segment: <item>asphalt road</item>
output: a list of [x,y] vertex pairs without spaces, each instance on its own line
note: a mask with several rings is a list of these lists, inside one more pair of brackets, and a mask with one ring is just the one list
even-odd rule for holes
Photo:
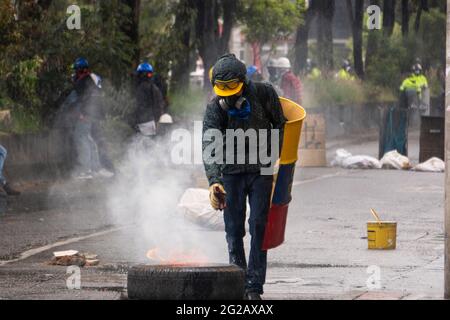
[[[337,168],[305,168],[297,170],[293,191],[294,200],[290,207],[285,245],[270,252],[265,299],[440,299],[443,294],[443,243],[444,174],[380,170],[348,170]],[[192,259],[200,258],[216,263],[227,263],[226,248],[223,231],[208,230],[186,221],[176,209],[176,202],[162,209],[161,193],[147,193],[148,200],[135,206],[132,194],[121,194],[115,205],[126,211],[145,211],[143,216],[125,215],[118,219],[118,212],[111,213],[111,188],[118,181],[85,182],[61,182],[53,185],[43,184],[24,186],[25,194],[17,199],[8,199],[7,207],[0,216],[0,299],[126,299],[126,274],[129,267],[135,264],[150,262],[146,256],[148,249],[159,248],[163,254],[167,250],[192,254]],[[67,286],[67,268],[48,265],[54,251],[71,249],[99,254],[100,266],[81,269],[81,290],[70,290]],[[398,221],[398,234],[397,251],[367,251],[367,221],[372,220],[369,208],[375,208],[385,220]],[[330,144],[327,156],[331,159],[336,148],[345,147],[354,154],[377,155],[377,142],[362,142],[338,141]],[[166,184],[164,195],[171,195],[166,199],[178,199],[180,191]],[[415,139],[410,146],[413,160],[418,158],[418,147]],[[367,286],[371,270],[375,270],[375,286]]]

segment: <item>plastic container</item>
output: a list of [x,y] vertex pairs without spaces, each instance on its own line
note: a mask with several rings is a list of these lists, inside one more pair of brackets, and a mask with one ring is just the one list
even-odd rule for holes
[[277,247],[284,243],[285,237],[285,232],[287,220],[288,209],[289,205],[281,205],[283,206],[276,205],[272,205],[270,211],[267,224],[266,225],[266,231],[262,250],[266,251]]
[[396,250],[397,222],[385,221],[380,222],[368,222],[367,226],[368,232],[368,249],[373,250]]
[[292,184],[295,171],[295,164],[298,159],[298,150],[300,141],[303,122],[306,117],[306,112],[301,106],[285,98],[280,98],[281,103],[284,115],[287,120],[284,130],[284,134],[283,147],[281,151],[280,162],[280,167],[278,172],[274,177],[275,183],[271,206],[268,217],[268,222],[266,226],[265,236],[262,249],[265,251],[280,246],[285,241],[285,233],[289,204],[292,198],[291,195]]

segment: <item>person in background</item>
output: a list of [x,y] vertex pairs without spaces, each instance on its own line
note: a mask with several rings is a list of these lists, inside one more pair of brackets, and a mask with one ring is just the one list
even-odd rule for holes
[[110,178],[114,176],[114,173],[104,168],[100,161],[99,148],[93,136],[93,128],[102,112],[102,103],[103,98],[101,90],[101,78],[97,75],[91,72],[88,61],[84,58],[80,57],[75,62],[73,66],[75,73],[73,77],[74,84],[73,93],[71,93],[71,109],[74,120],[74,131],[73,135],[75,147],[77,152],[77,172],[74,178],[83,179],[90,179],[97,177]]
[[302,84],[300,80],[292,71],[290,60],[285,57],[283,57],[278,60],[279,72],[281,76],[281,81],[280,86],[284,97],[289,99],[297,103],[301,104],[302,100]]
[[[262,250],[263,243],[271,199],[273,177],[262,173],[263,164],[259,158],[254,164],[250,158],[248,146],[243,155],[245,164],[238,164],[235,158],[233,163],[222,164],[211,159],[214,155],[207,154],[206,150],[210,145],[209,132],[218,130],[224,133],[236,130],[262,130],[266,131],[279,130],[279,142],[277,147],[281,149],[285,120],[279,98],[273,87],[267,83],[256,83],[246,78],[247,71],[245,65],[232,54],[226,54],[217,61],[213,69],[211,80],[216,96],[207,106],[203,123],[203,157],[206,174],[210,187],[210,198],[211,206],[216,210],[224,210],[225,229],[230,263],[238,266],[246,271],[246,298],[250,300],[261,300],[266,277],[267,261],[267,251]],[[244,247],[246,208],[247,198],[249,199],[250,209],[249,228],[252,239],[248,267]],[[222,150],[224,155],[236,147],[233,143],[229,144],[228,136]],[[266,146],[270,154],[273,146]],[[261,147],[262,141],[258,141],[258,148]]]
[[321,70],[318,68],[317,67],[315,62],[310,59],[307,59],[306,64],[306,76],[308,80],[316,80],[321,78],[322,74]]
[[21,193],[13,188],[7,181],[3,173],[4,165],[7,155],[7,150],[1,144],[0,146],[0,186],[3,191],[8,195],[11,196],[19,196]]
[[[429,102],[426,97],[425,92],[428,88],[428,82],[427,78],[423,74],[423,69],[421,64],[416,62],[411,68],[411,72],[403,81],[400,87],[400,108],[405,109],[409,109],[422,108],[426,106]],[[412,119],[417,118],[418,115],[413,112],[409,115]]]
[[278,59],[275,58],[271,58],[268,63],[267,68],[269,75],[269,81],[272,85],[277,86],[279,83],[280,78],[279,78]]
[[354,81],[355,79],[354,75],[352,73],[352,68],[350,62],[346,59],[345,58],[342,62],[341,68],[337,74],[336,73],[335,77],[340,80],[350,81]]
[[428,82],[427,78],[423,74],[423,69],[421,64],[420,63],[416,63],[411,67],[411,72],[406,79],[404,79],[400,88],[400,91],[403,92],[407,90],[415,90],[417,93],[419,97],[420,97],[423,91],[428,88]]
[[134,126],[142,135],[148,137],[157,135],[156,128],[157,124],[160,118],[164,113],[165,107],[165,103],[163,95],[158,87],[152,79],[154,72],[153,66],[146,62],[139,65],[136,71],[138,79],[137,81],[136,96],[136,110],[134,118]]
[[252,65],[247,68],[247,78],[250,80],[257,82],[261,82],[264,80],[261,73],[260,73],[258,69],[255,65]]

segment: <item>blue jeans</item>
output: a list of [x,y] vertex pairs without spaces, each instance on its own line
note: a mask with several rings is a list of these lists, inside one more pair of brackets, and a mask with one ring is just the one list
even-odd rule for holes
[[97,144],[92,137],[92,123],[89,121],[79,121],[75,124],[74,133],[74,142],[77,153],[77,169],[81,172],[85,173],[90,171],[95,172],[101,169]]
[[[247,271],[246,276],[246,291],[263,294],[263,287],[265,283],[267,264],[267,251],[263,251],[262,248],[270,205],[273,177],[260,175],[259,173],[249,173],[247,174],[224,175],[223,179],[226,196],[227,207],[224,211],[224,215],[226,238],[228,245],[230,264],[235,264]],[[247,266],[243,240],[245,235],[246,201],[248,195],[250,207],[249,229],[251,236],[251,245],[248,268]]]
[[7,155],[7,151],[1,144],[0,147],[0,185],[5,185],[6,183],[6,178],[4,177],[3,170],[4,165]]

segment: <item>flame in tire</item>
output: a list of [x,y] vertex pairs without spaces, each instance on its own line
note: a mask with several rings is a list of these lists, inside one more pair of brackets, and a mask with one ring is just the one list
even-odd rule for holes
[[185,251],[177,250],[172,250],[164,254],[159,248],[154,248],[147,251],[146,257],[153,262],[169,265],[183,265],[202,264],[209,263],[208,258],[196,250]]

